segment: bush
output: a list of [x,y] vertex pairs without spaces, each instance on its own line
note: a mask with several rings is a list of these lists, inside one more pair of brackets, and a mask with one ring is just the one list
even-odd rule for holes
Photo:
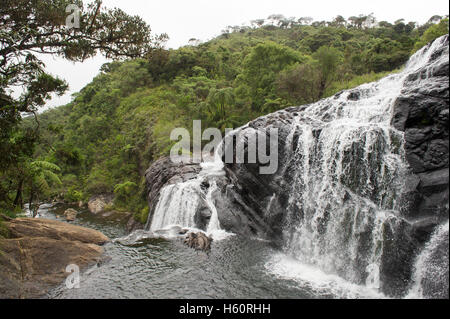
[[84,196],[83,197],[83,192],[76,190],[75,187],[70,187],[64,196],[64,200],[68,202],[77,202],[83,200]]
[[142,209],[141,210],[140,212],[135,214],[134,216],[136,220],[143,224],[145,224],[147,221],[149,213],[149,209],[148,205]]

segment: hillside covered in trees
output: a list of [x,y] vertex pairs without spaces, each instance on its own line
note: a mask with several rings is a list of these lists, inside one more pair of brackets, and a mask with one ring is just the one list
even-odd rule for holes
[[[338,16],[332,21],[313,21],[309,18],[285,18],[279,15],[273,15],[266,19],[252,21],[251,26],[229,27],[220,36],[205,43],[192,39],[188,45],[175,50],[155,49],[149,57],[105,64],[96,78],[76,95],[71,103],[39,114],[40,139],[34,150],[35,165],[50,177],[39,189],[39,199],[60,196],[70,202],[86,200],[93,195],[103,193],[115,193],[114,209],[132,211],[138,220],[145,221],[148,209],[145,200],[143,174],[151,162],[168,153],[173,142],[168,138],[172,129],[178,127],[192,128],[192,119],[202,119],[202,128],[211,127],[226,128],[240,126],[257,117],[289,106],[311,103],[345,89],[376,80],[401,68],[413,52],[439,36],[448,33],[448,18],[435,16],[422,26],[401,19],[391,23],[385,21],[377,22],[373,15],[345,18]],[[1,190],[9,190],[4,201],[15,199],[18,186],[13,178],[15,172],[2,172]],[[22,125],[24,130],[37,127],[34,118],[27,118]],[[24,201],[28,200],[31,191],[23,184]]]

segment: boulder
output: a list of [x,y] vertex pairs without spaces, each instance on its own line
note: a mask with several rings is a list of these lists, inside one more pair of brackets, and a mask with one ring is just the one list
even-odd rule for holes
[[128,233],[130,233],[134,231],[139,229],[143,229],[144,227],[144,225],[137,220],[134,216],[130,216],[126,225],[126,229]]
[[10,238],[39,237],[44,237],[57,240],[78,241],[84,243],[90,243],[98,245],[102,245],[109,241],[108,237],[107,237],[100,232],[95,230],[79,226],[73,225],[63,222],[54,220],[25,218],[18,218],[4,223],[4,224],[9,230]]
[[88,208],[91,213],[96,214],[103,212],[107,206],[112,204],[114,198],[113,195],[103,194],[91,197],[88,202]]
[[100,232],[94,230],[57,221],[38,219],[21,218],[8,221],[4,223],[9,231],[9,238],[0,240],[0,298],[39,298],[44,296],[49,290],[63,282],[69,274],[65,272],[67,265],[76,264],[81,270],[102,261],[103,248],[99,246],[110,240]]
[[74,221],[76,219],[78,212],[74,209],[71,208],[67,209],[64,213],[64,215],[66,219],[66,221]]
[[204,233],[200,232],[196,233],[192,232],[189,232],[186,237],[184,241],[184,242],[187,246],[196,250],[209,251],[211,248],[211,243],[213,240],[212,238],[205,235]]

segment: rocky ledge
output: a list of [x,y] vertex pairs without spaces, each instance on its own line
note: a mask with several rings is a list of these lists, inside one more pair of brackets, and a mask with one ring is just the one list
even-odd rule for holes
[[0,238],[0,298],[42,298],[49,290],[63,282],[69,274],[65,272],[67,266],[73,264],[78,265],[81,271],[102,261],[103,248],[100,246],[109,241],[108,237],[98,231],[53,220],[24,218],[12,219],[4,218],[3,225],[7,228],[8,238],[4,239]]

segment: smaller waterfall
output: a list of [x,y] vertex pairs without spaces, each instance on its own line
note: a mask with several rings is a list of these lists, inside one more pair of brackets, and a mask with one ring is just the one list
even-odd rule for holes
[[200,198],[201,194],[199,190],[199,181],[195,180],[191,180],[183,183],[175,184],[166,186],[161,190],[159,199],[151,225],[150,230],[152,231],[159,230],[175,225],[188,228],[192,228],[195,226],[194,217],[200,202]]
[[[199,231],[196,226],[195,219],[195,215],[202,207],[206,207],[211,213],[210,219],[205,232],[216,240],[228,237],[230,234],[221,229],[217,211],[214,202],[214,194],[218,189],[215,179],[216,178],[225,174],[223,170],[223,163],[217,154],[211,161],[200,163],[202,169],[196,178],[182,183],[173,184],[165,186],[160,192],[159,200],[154,213],[150,226],[150,231],[156,231],[170,228],[174,226],[178,226]],[[210,185],[205,191],[202,186],[206,184]]]
[[[413,285],[406,298],[441,298],[448,299],[449,277],[449,220],[447,222],[437,227],[431,238],[417,258],[414,268]],[[442,294],[446,291],[446,295]]]

